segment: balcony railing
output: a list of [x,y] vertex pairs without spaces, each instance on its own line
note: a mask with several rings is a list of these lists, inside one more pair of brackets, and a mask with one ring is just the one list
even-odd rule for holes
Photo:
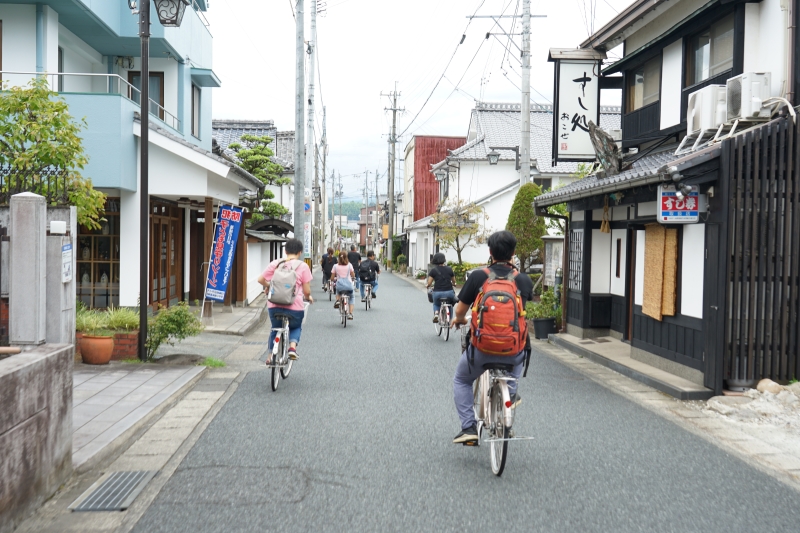
[[[74,73],[46,73],[11,71],[0,71],[0,78],[5,81],[8,77],[31,77],[42,76],[47,78],[52,89],[64,94],[76,93],[109,94],[117,94],[126,98],[136,105],[140,103],[140,90],[135,87],[118,75],[114,74]],[[176,131],[181,131],[181,122],[156,101],[149,99],[149,111],[151,115],[157,118]],[[69,86],[88,89],[86,90],[64,90]]]

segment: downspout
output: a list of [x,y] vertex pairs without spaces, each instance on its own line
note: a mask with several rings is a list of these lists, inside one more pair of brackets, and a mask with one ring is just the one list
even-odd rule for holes
[[567,327],[566,317],[567,315],[567,281],[569,278],[569,266],[568,255],[569,245],[570,225],[569,216],[559,215],[549,213],[546,207],[539,207],[534,204],[535,212],[537,216],[541,216],[547,218],[559,219],[565,222],[564,240],[562,252],[562,276],[561,299],[562,316],[561,321],[562,325],[559,333],[566,333]]
[[36,4],[36,73],[44,73],[44,13],[42,4]]
[[796,105],[795,99],[796,79],[795,81],[796,63],[797,59],[795,54],[797,47],[797,33],[796,24],[797,0],[788,0],[788,18],[789,20],[787,32],[788,50],[788,61],[787,86],[786,99],[790,102],[792,106]]

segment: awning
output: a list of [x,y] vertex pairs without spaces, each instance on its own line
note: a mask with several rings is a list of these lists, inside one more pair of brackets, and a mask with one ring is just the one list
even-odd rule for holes
[[208,88],[217,88],[221,87],[221,82],[215,73],[210,69],[197,68],[191,67],[191,79],[193,83],[199,87]]

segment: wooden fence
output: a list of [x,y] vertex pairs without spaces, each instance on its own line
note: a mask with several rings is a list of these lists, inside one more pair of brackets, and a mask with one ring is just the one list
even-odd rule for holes
[[723,169],[728,169],[720,178],[729,182],[728,249],[730,253],[727,276],[728,282],[725,315],[725,345],[722,374],[726,380],[755,381],[764,378],[787,380],[800,378],[800,252],[800,130],[790,117],[777,119],[729,141],[723,152]]

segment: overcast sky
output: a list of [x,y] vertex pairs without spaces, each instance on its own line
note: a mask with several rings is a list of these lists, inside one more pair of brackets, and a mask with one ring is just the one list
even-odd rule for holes
[[[317,135],[321,135],[322,103],[327,107],[328,175],[334,170],[343,177],[345,198],[361,199],[366,168],[374,188],[375,170],[382,176],[387,170],[387,136],[391,126],[391,113],[383,111],[390,101],[380,94],[397,88],[401,95],[397,104],[407,110],[398,116],[398,133],[406,131],[397,146],[398,159],[403,157],[405,145],[413,135],[466,135],[470,116],[475,101],[519,102],[520,70],[517,49],[511,44],[512,56],[507,52],[508,38],[485,40],[486,31],[503,32],[489,19],[468,20],[466,16],[521,13],[522,0],[328,0],[324,14],[318,16]],[[213,118],[238,119],[273,119],[279,130],[294,130],[295,52],[295,24],[293,16],[294,0],[212,0],[207,15],[214,40],[214,70],[222,81],[222,87],[214,90]],[[548,17],[532,20],[532,101],[550,104],[553,90],[552,64],[546,62],[549,47],[577,47],[592,31],[598,29],[633,0],[532,0],[532,13]],[[619,91],[604,91],[603,104],[619,104]],[[512,32],[512,18],[501,21],[506,32]],[[311,0],[306,0],[306,24],[309,25]],[[445,77],[423,106],[443,72]],[[380,191],[386,193],[386,177],[380,180]],[[512,33],[521,32],[518,21]],[[521,37],[515,36],[516,43],[521,46]],[[402,162],[396,176],[401,177]]]

